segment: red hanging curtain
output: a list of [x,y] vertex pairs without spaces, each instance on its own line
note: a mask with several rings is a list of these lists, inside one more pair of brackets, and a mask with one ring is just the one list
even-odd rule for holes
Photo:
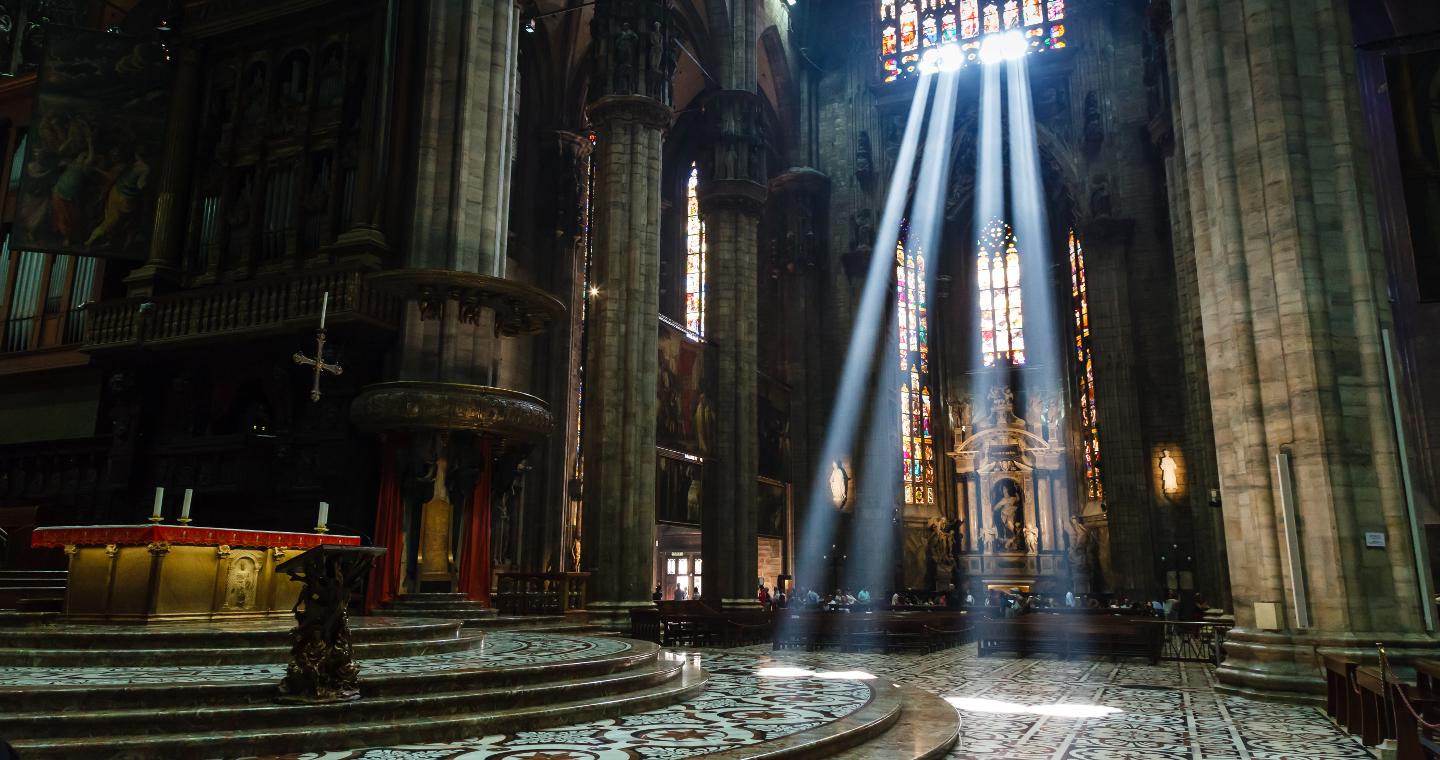
[[490,543],[492,460],[491,462],[491,439],[485,435],[480,442],[481,471],[476,480],[471,497],[469,517],[464,534],[460,565],[460,591],[472,600],[490,605],[491,572]]
[[381,434],[382,457],[375,529],[373,539],[374,545],[386,547],[388,551],[374,564],[367,590],[365,605],[367,612],[397,596],[400,591],[404,542],[403,528],[404,506],[401,494],[396,462],[402,437],[396,434]]

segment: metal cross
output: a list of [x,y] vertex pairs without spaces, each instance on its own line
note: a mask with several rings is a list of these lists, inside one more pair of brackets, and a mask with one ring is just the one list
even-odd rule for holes
[[323,351],[326,340],[326,330],[322,327],[316,331],[316,353],[313,359],[298,351],[292,356],[296,364],[314,366],[312,387],[310,394],[311,402],[318,402],[321,396],[320,381],[323,371],[339,376],[344,371],[340,365],[324,362]]

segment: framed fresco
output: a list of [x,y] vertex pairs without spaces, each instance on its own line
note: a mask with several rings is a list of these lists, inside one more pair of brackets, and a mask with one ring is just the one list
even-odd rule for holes
[[758,377],[757,399],[758,472],[763,477],[786,482],[791,481],[790,462],[790,392],[789,387],[761,373]]
[[708,456],[714,445],[716,380],[713,346],[695,338],[682,328],[661,318],[659,326],[659,376],[657,382],[657,444],[660,448],[700,457]]
[[778,538],[784,538],[786,534],[786,519],[788,512],[788,499],[789,489],[787,484],[761,477],[757,483],[757,531],[759,535]]
[[657,521],[700,527],[703,499],[703,464],[686,458],[663,454],[657,455]]
[[156,185],[165,136],[172,67],[166,49],[156,40],[57,26],[46,27],[46,52],[40,72],[34,116],[27,138],[11,247],[17,249],[144,261],[148,256],[149,240],[156,212]]

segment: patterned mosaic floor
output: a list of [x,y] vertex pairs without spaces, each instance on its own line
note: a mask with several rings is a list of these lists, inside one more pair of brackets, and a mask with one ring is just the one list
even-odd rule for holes
[[285,760],[472,760],[504,758],[518,760],[636,760],[642,758],[684,758],[771,741],[844,718],[868,704],[872,692],[866,681],[851,674],[802,672],[791,668],[766,668],[767,663],[753,655],[707,654],[697,655],[712,679],[700,698],[650,711],[576,726],[485,737],[465,741],[336,752],[286,755]]
[[[608,637],[563,636],[506,632],[487,633],[481,648],[461,652],[368,660],[361,661],[361,674],[409,673],[418,670],[440,669],[501,668],[615,655],[630,650],[631,645],[622,640]],[[276,682],[284,676],[286,665],[264,664],[181,667],[100,667],[90,668],[12,667],[0,668],[0,686],[68,686],[158,683],[195,683],[253,681]]]
[[[627,760],[688,757],[781,737],[842,717],[862,706],[869,691],[864,681],[843,680],[857,673],[871,673],[938,694],[954,704],[961,715],[961,738],[947,760],[1332,760],[1373,758],[1358,742],[1338,731],[1316,709],[1259,702],[1215,694],[1213,668],[1204,665],[1038,659],[976,658],[974,645],[927,655],[897,655],[783,652],[776,662],[767,647],[699,655],[714,679],[701,699],[620,719],[550,730],[487,737],[461,742],[291,756],[296,760],[459,760]],[[830,677],[758,677],[759,667],[801,668]]]
[[927,655],[803,654],[791,658],[809,667],[834,667],[837,662],[940,695],[955,705],[961,716],[961,736],[949,760],[1329,760],[1374,757],[1355,740],[1338,731],[1317,709],[1260,702],[1216,694],[1213,667],[1190,663],[1168,663],[1152,666],[1136,661],[1061,661],[1053,659],[977,658],[974,645]]

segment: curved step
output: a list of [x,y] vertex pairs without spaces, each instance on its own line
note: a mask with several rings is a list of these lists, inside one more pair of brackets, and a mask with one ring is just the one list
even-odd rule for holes
[[[289,658],[291,620],[279,618],[237,626],[213,624],[134,626],[89,626],[65,625],[0,628],[0,665],[41,667],[124,666],[140,661],[147,663],[186,666],[283,662]],[[351,623],[351,635],[357,652],[368,658],[404,656],[467,649],[479,642],[474,632],[461,633],[461,620],[408,617],[404,618],[355,618]]]
[[[126,682],[28,686],[0,685],[0,713],[114,709],[118,706],[141,705],[156,709],[160,708],[269,703],[284,673],[283,665],[269,665],[261,672],[248,673],[248,678],[221,677],[210,681],[189,681],[148,677],[136,682]],[[631,641],[625,650],[611,654],[588,657],[486,667],[465,667],[450,663],[415,663],[411,669],[402,657],[392,672],[376,672],[361,661],[362,692],[368,697],[419,694],[536,684],[576,678],[601,676],[643,667],[656,661],[660,648],[649,642]]]
[[[18,739],[42,737],[48,739],[218,731],[240,727],[262,727],[269,729],[329,723],[383,723],[400,714],[408,718],[451,716],[555,703],[607,698],[659,686],[681,675],[684,661],[664,659],[620,672],[530,684],[497,686],[456,691],[420,692],[385,694],[383,689],[364,688],[364,697],[358,701],[316,705],[277,704],[267,700],[249,704],[241,703],[159,711],[151,707],[97,710],[63,709],[51,712],[30,712],[0,715],[0,735]],[[276,694],[274,685],[268,690],[270,699]]]
[[934,694],[908,686],[897,686],[903,704],[899,720],[885,732],[857,746],[830,756],[838,760],[872,760],[877,757],[928,760],[944,757],[959,740],[960,720],[956,709],[949,703]]
[[128,758],[196,758],[332,750],[360,747],[445,741],[612,718],[684,700],[704,689],[709,676],[697,665],[686,662],[679,675],[659,685],[614,696],[461,715],[393,718],[385,722],[366,724],[343,722],[276,728],[241,729],[221,732],[11,741],[13,746],[25,759],[112,756],[122,753]]

